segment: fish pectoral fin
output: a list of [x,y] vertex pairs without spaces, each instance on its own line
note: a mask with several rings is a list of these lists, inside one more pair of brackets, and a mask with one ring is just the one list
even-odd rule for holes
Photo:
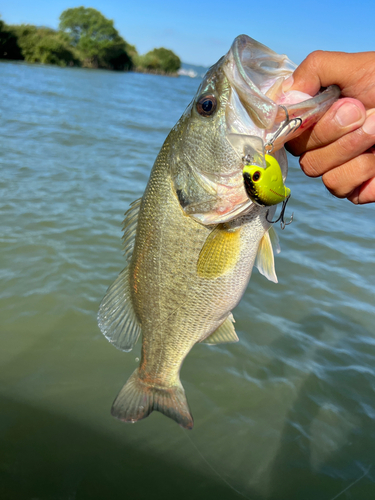
[[226,224],[219,224],[209,235],[206,240],[199,255],[197,265],[197,273],[199,277],[209,279],[217,278],[230,271],[234,267],[238,260],[240,253],[240,245],[241,241],[240,234],[240,229],[231,230],[226,228]]
[[140,198],[131,203],[130,207],[125,214],[125,217],[122,228],[124,232],[122,239],[123,239],[123,246],[124,254],[127,260],[130,261],[133,252],[135,240],[136,228],[137,230],[139,212],[142,198]]
[[124,351],[130,351],[133,347],[138,339],[141,329],[135,314],[131,300],[129,277],[129,273],[128,268],[125,268],[109,288],[100,305],[98,316],[98,325],[105,337],[117,348]]
[[238,342],[239,339],[236,333],[233,325],[234,319],[231,313],[219,328],[218,328],[211,334],[208,337],[201,341],[201,343],[211,344],[230,343]]
[[261,274],[263,274],[266,278],[275,283],[279,282],[278,281],[275,270],[274,254],[273,251],[269,231],[267,231],[262,238],[259,245],[255,265]]
[[146,418],[151,412],[155,410],[160,412],[176,421],[182,427],[188,429],[192,429],[193,425],[193,418],[190,412],[184,389],[181,384],[169,387],[157,387],[144,383],[139,377],[137,368],[130,377],[116,398],[112,406],[111,413],[114,417],[126,422],[133,422]]

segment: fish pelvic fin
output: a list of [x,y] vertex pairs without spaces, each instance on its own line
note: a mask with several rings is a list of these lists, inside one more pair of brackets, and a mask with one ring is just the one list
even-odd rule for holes
[[127,352],[131,350],[137,341],[141,332],[141,328],[135,313],[131,299],[131,293],[129,279],[129,271],[126,267],[119,275],[109,288],[100,305],[97,319],[99,327],[106,338],[117,348]]
[[145,383],[139,378],[138,369],[136,369],[123,387],[113,403],[111,411],[112,416],[122,421],[134,423],[147,417],[153,411],[158,411],[177,422],[182,427],[188,429],[193,429],[193,420],[182,385],[167,387],[153,386]]
[[269,234],[272,247],[274,254],[279,254],[281,251],[279,240],[277,233],[274,228],[275,227],[270,227],[269,231],[268,229],[268,234]]
[[[264,275],[267,279],[275,283],[279,282],[278,281],[275,269],[274,254],[271,239],[271,237],[268,230],[262,238],[259,244],[255,265],[258,269],[260,273]],[[272,238],[275,242],[275,236],[272,231]]]

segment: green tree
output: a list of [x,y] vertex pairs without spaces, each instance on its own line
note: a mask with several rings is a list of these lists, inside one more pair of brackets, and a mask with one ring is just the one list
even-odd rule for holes
[[59,28],[69,35],[72,44],[76,49],[84,65],[88,67],[116,69],[120,70],[127,69],[131,69],[133,65],[131,54],[136,52],[135,48],[126,43],[114,27],[112,20],[108,20],[98,11],[92,8],[79,7],[66,10],[61,14]]
[[166,73],[176,73],[181,66],[181,60],[175,53],[168,49],[162,48],[156,48],[144,55],[140,56],[136,59],[138,66],[143,69],[149,70],[160,71]]
[[17,26],[11,26],[10,29],[15,36],[23,57],[25,61],[33,63],[54,64],[62,66],[71,65],[78,65],[79,61],[74,54],[65,35],[49,28],[39,27],[31,25],[19,25]]
[[16,36],[12,31],[10,27],[8,26],[0,19],[0,59],[4,59],[23,60],[21,49],[18,44],[18,41]]

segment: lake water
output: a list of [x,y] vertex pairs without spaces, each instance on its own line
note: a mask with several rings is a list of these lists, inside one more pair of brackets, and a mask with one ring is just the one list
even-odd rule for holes
[[130,499],[247,499],[292,500],[375,499],[375,205],[358,207],[330,195],[319,180],[308,179],[300,172],[297,161],[291,157],[288,182],[293,194],[286,213],[294,212],[295,221],[283,231],[278,230],[282,252],[275,260],[279,284],[269,282],[255,270],[247,291],[234,313],[240,343],[211,347],[199,344],[191,351],[183,366],[181,377],[195,421],[195,427],[190,433],[157,412],[135,425],[124,424],[110,417],[111,402],[137,364],[139,344],[131,354],[118,351],[102,336],[95,320],[103,293],[124,266],[121,238],[121,221],[130,203],[142,195],[152,164],[165,138],[193,96],[200,80],[10,63],[0,63],[0,168],[0,498],[13,500]]

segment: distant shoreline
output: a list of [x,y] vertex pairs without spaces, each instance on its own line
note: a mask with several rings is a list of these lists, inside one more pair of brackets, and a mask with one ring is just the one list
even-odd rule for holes
[[142,68],[135,68],[130,70],[127,72],[132,72],[139,73],[156,75],[172,77],[178,77],[180,76],[178,72],[167,72],[160,70],[154,70]]
[[24,60],[29,63],[35,63],[50,64],[64,67],[74,66],[121,71],[133,71],[161,75],[176,76],[181,66],[181,60],[173,51],[164,47],[155,48],[144,54],[139,54],[135,46],[130,44],[122,37],[114,26],[113,20],[108,19],[97,9],[81,7],[64,9],[59,18],[59,26],[57,30],[47,27],[28,24],[8,25],[0,18],[0,58],[8,60]]
[[194,78],[198,76],[197,72],[191,69],[187,70],[183,69],[173,73],[169,72],[165,72],[161,70],[149,70],[142,68],[134,68],[132,69],[119,71],[115,70],[109,70],[105,68],[92,68],[85,66],[81,66],[71,65],[61,66],[53,64],[44,63],[36,62],[29,62],[24,60],[14,59],[8,59],[0,58],[0,63],[12,63],[37,66],[48,67],[53,67],[61,69],[69,68],[72,69],[83,69],[91,71],[92,70],[108,71],[116,73],[135,73],[155,75],[171,77],[176,78],[181,76],[185,76],[190,78]]

